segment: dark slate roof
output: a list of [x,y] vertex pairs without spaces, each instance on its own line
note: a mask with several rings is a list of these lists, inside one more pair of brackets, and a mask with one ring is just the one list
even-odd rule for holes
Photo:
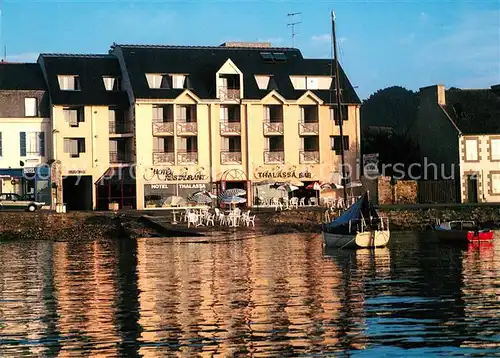
[[500,134],[500,97],[489,89],[470,90],[466,89],[450,88],[446,93],[446,104],[445,109],[462,133],[467,134]]
[[0,90],[46,90],[45,82],[39,65],[35,63],[18,63],[0,62]]
[[[121,72],[118,61],[115,57],[107,54],[101,55],[48,54],[41,54],[39,58],[39,62],[45,75],[52,104],[59,105],[127,105],[128,100],[125,92],[111,91],[106,91],[102,77],[105,76],[112,76],[121,77]],[[58,75],[78,75],[80,80],[80,91],[61,91],[59,88]]]
[[[215,74],[229,58],[243,72],[244,99],[261,99],[271,90],[260,90],[254,78],[254,74],[272,74],[276,82],[278,92],[287,99],[297,99],[307,91],[294,89],[288,75],[331,75],[331,60],[325,59],[304,59],[300,51],[294,48],[271,48],[207,46],[153,46],[131,45],[113,45],[110,52],[123,57],[135,97],[151,99],[174,98],[181,92],[177,89],[150,89],[145,76],[146,73],[188,73],[191,83],[191,90],[199,97],[203,99],[212,99],[216,98]],[[360,103],[360,100],[342,69],[341,70],[341,85],[344,103]],[[287,58],[287,62],[271,63],[265,62],[261,59],[260,52],[284,52]],[[330,102],[331,90],[314,90],[313,92],[326,102]],[[332,101],[335,102],[335,94]]]

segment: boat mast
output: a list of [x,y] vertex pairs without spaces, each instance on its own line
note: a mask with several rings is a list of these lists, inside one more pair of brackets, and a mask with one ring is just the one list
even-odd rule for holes
[[342,173],[342,178],[344,179],[343,188],[344,204],[346,205],[347,198],[345,165],[343,133],[343,121],[341,109],[341,96],[339,63],[338,58],[337,49],[337,45],[335,27],[335,14],[333,9],[331,13],[332,19],[332,32],[333,44],[335,67],[335,74],[334,78],[335,82],[336,102],[337,103],[336,110],[336,115],[338,119],[339,123],[340,137],[340,141]]

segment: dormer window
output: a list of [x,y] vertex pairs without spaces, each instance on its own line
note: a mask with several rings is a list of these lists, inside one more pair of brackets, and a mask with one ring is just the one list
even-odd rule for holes
[[152,89],[161,89],[170,88],[168,81],[169,81],[169,76],[166,74],[146,74],[146,78],[149,86]]
[[332,81],[332,77],[328,76],[304,76],[290,75],[290,79],[295,90],[329,90],[331,86]]
[[255,79],[257,83],[259,89],[264,90],[268,89],[269,82],[271,77],[270,75],[255,75]]
[[103,76],[103,80],[106,91],[118,91],[119,87],[119,83],[118,78],[109,76]]
[[75,75],[58,75],[58,81],[60,89],[61,90],[73,91],[80,90],[80,85],[79,76]]
[[180,74],[172,74],[172,88],[179,89],[185,88],[186,75]]

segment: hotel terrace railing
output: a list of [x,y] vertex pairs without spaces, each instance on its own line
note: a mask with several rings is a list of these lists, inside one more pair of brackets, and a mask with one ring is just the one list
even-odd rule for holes
[[240,152],[232,152],[228,150],[221,150],[220,156],[221,164],[241,164],[242,160],[242,153]]
[[197,122],[182,122],[182,121],[176,123],[177,133],[177,135],[197,135],[198,131],[197,124]]
[[301,164],[306,163],[320,163],[320,156],[319,151],[300,151],[299,154],[299,160]]
[[316,135],[319,134],[319,122],[300,122],[299,125],[299,135],[310,134]]
[[223,135],[241,135],[241,122],[220,122],[220,134]]
[[121,122],[109,122],[109,133],[112,134],[129,134],[133,133],[133,123],[130,121],[125,121]]
[[175,153],[173,152],[153,152],[153,164],[159,165],[160,164],[170,164],[174,165],[175,163]]
[[264,135],[268,135],[273,134],[282,135],[284,132],[284,125],[282,120],[274,122],[266,121],[263,124],[263,129]]
[[265,150],[264,153],[264,164],[284,163],[284,151],[273,151]]
[[177,163],[178,165],[187,164],[197,164],[198,162],[198,152],[194,152],[178,151],[177,156]]
[[110,163],[113,164],[118,164],[131,163],[132,161],[132,153],[128,152],[122,152],[110,151],[109,154]]
[[238,100],[241,98],[240,95],[240,88],[236,89],[224,87],[219,87],[218,91],[219,95],[219,99],[222,101],[227,101]]
[[174,135],[174,122],[163,122],[157,121],[159,122],[153,122],[152,125],[153,135],[161,134]]

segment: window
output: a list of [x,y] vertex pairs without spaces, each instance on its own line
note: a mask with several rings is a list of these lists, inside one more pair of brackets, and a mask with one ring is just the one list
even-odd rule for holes
[[237,105],[221,105],[220,108],[220,121],[223,122],[240,122],[240,107]]
[[[335,151],[337,155],[341,155],[341,147],[340,136],[332,136],[331,135],[330,140],[331,149]],[[348,151],[349,149],[349,136],[343,136],[343,146],[344,151]]]
[[170,79],[171,79],[169,75],[163,74],[146,74],[146,78],[149,86],[152,89],[162,89],[171,88]]
[[269,75],[256,75],[254,76],[257,83],[257,85],[259,89],[264,90],[268,89],[269,81],[271,76]]
[[301,116],[300,121],[304,123],[314,123],[318,122],[318,110],[317,106],[311,105],[307,105],[305,106],[300,106],[301,112]]
[[45,132],[20,132],[20,157],[33,156],[45,156]]
[[490,160],[499,161],[500,161],[500,139],[491,139],[491,156]]
[[274,136],[266,138],[266,146],[268,151],[273,152],[283,152],[284,150],[284,137],[282,136]]
[[306,89],[309,89],[314,90],[319,89],[318,78],[312,77],[306,77]]
[[283,122],[283,113],[282,106],[280,105],[265,105],[264,108],[264,121],[267,122],[275,123],[279,123]]
[[308,136],[306,137],[302,137],[301,139],[303,152],[304,151],[308,152],[313,151],[319,151],[319,137],[317,136]]
[[67,107],[67,108],[63,108],[64,118],[65,121],[72,127],[79,127],[79,123],[84,121],[83,107]]
[[221,150],[223,151],[236,152],[241,152],[241,137],[237,136],[239,137],[222,137],[221,140]]
[[179,105],[177,108],[177,119],[179,122],[183,122],[187,123],[192,122],[196,122],[196,106],[194,105]]
[[331,86],[332,80],[332,76],[307,76],[291,75],[289,77],[295,90],[329,90]]
[[186,76],[184,75],[175,74],[173,75],[172,76],[172,88],[179,89],[181,89],[185,87],[185,82]]
[[79,77],[75,75],[58,75],[58,81],[60,89],[61,90],[79,90],[80,88]]
[[[338,119],[337,116],[337,106],[334,106],[330,107],[330,119],[335,121],[335,124],[338,125],[340,124]],[[343,119],[343,123],[344,122],[348,120],[348,106],[344,105],[341,105],[341,115]]]
[[282,52],[276,52],[272,54],[275,61],[280,62],[285,62],[287,59],[286,54]]
[[500,173],[492,173],[490,174],[491,180],[491,188],[492,194],[500,195]]
[[174,151],[174,137],[154,137],[153,140],[153,152],[169,153],[173,153]]
[[25,98],[25,116],[28,117],[35,117],[38,115],[37,98]]
[[478,161],[478,143],[477,139],[466,139],[465,141],[466,161]]
[[117,78],[115,77],[107,76],[103,76],[103,80],[106,91],[118,91],[119,89],[119,82]]
[[173,106],[172,104],[169,104],[165,105],[153,105],[153,121],[156,122],[172,122],[173,120]]
[[80,153],[85,153],[85,139],[83,138],[64,138],[64,147],[63,149],[65,153],[69,153],[71,158],[76,158],[80,157]]
[[262,60],[267,61],[271,61],[271,62],[273,61],[273,57],[272,53],[268,52],[262,52],[260,53]]

